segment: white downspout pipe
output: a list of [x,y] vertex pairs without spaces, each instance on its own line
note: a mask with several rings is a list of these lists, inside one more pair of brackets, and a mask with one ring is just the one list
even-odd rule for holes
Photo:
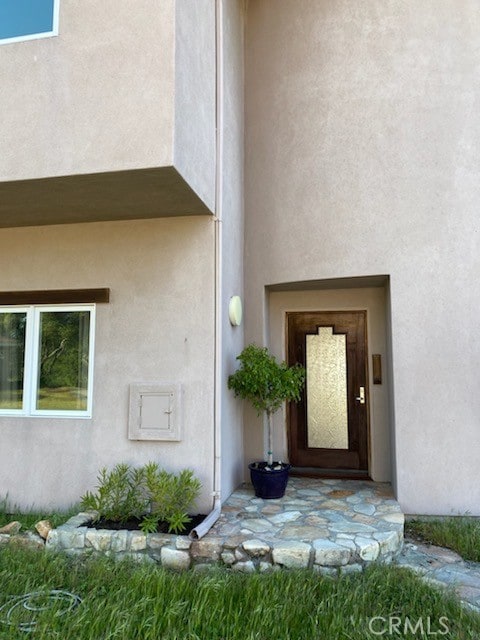
[[215,216],[214,220],[215,230],[214,268],[215,288],[215,330],[214,377],[214,432],[213,509],[201,524],[191,531],[190,536],[195,539],[200,539],[206,534],[219,518],[221,511],[221,425],[222,403],[222,330],[223,324],[222,291],[222,225],[223,191],[222,179],[223,169],[223,11],[222,0],[216,0],[215,11],[216,63],[216,158],[215,181]]

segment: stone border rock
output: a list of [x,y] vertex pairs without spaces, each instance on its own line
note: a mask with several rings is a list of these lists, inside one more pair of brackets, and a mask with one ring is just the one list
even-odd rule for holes
[[45,540],[33,532],[28,531],[14,534],[0,534],[0,548],[11,546],[9,547],[27,548],[37,550],[43,550],[45,547]]
[[46,543],[48,549],[74,554],[103,554],[120,558],[126,557],[155,562],[169,569],[179,570],[194,569],[214,565],[224,565],[235,571],[250,573],[277,570],[281,568],[311,568],[324,574],[334,575],[362,570],[365,565],[375,561],[390,562],[401,551],[403,540],[403,530],[373,533],[373,538],[363,538],[359,535],[353,540],[346,538],[341,543],[319,538],[311,543],[292,540],[285,540],[272,543],[259,539],[243,539],[213,536],[208,534],[202,540],[192,540],[187,536],[168,534],[145,534],[140,531],[126,531],[99,530],[87,527],[94,515],[87,512],[70,518],[65,524],[49,532]]
[[24,548],[39,549],[43,549],[45,545],[48,534],[52,527],[51,523],[47,520],[40,520],[35,525],[36,533],[31,531],[21,532],[22,524],[18,521],[12,521],[0,528],[0,547],[5,546],[15,546]]

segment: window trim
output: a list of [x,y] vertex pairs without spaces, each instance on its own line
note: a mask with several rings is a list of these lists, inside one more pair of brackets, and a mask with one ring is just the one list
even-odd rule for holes
[[44,305],[108,303],[110,296],[110,288],[98,288],[94,289],[69,289],[47,290],[17,291],[0,291],[0,307],[13,305],[18,306]]
[[59,10],[60,0],[53,0],[53,10],[52,29],[48,31],[5,38],[0,38],[0,45],[9,44],[25,41],[45,38],[58,36],[59,30]]
[[[21,409],[0,409],[0,417],[21,417],[36,418],[40,417],[78,419],[92,419],[93,393],[94,357],[95,349],[95,331],[96,309],[95,304],[62,304],[60,305],[0,305],[0,313],[26,313],[25,351],[23,389],[23,405]],[[38,362],[40,351],[40,316],[42,312],[67,312],[69,311],[86,311],[90,312],[89,333],[87,407],[84,411],[69,410],[35,409],[39,373],[38,368]]]

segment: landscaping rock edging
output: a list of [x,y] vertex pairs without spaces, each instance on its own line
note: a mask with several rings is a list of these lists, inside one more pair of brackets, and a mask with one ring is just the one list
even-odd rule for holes
[[218,565],[235,571],[248,573],[300,568],[308,568],[327,575],[355,572],[374,562],[389,563],[401,553],[403,542],[404,516],[388,484],[351,480],[297,478],[291,477],[284,498],[267,500],[256,497],[250,485],[241,485],[222,505],[221,512],[211,528],[201,539],[193,539],[188,536],[161,533],[144,534],[140,531],[116,531],[91,529],[90,523],[98,514],[90,510],[78,514],[47,534],[46,548],[74,555],[89,554],[144,559],[174,570],[196,569]]
[[11,534],[0,534],[0,548],[7,547],[7,546],[21,548],[27,548],[35,550],[44,550],[46,542],[38,535],[32,532],[28,531],[27,532]]
[[216,564],[227,566],[233,570],[247,573],[277,570],[281,568],[311,568],[327,575],[335,575],[339,572],[361,571],[364,566],[374,561],[391,562],[401,549],[403,540],[403,531],[379,532],[374,540],[358,537],[354,541],[345,539],[344,544],[335,543],[327,539],[318,539],[310,543],[293,540],[279,541],[272,545],[261,539],[242,538],[242,536],[221,537],[208,535],[200,540],[192,540],[188,536],[156,533],[148,534],[138,531],[94,529],[87,526],[93,519],[92,513],[85,512],[71,518],[66,523],[48,533],[46,548],[74,555],[87,554],[103,554],[120,558],[126,557],[158,563],[166,568],[176,570],[197,569]]

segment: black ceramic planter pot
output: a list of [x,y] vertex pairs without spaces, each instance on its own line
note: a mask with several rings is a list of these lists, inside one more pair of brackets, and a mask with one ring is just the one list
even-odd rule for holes
[[251,480],[254,487],[256,496],[265,499],[274,499],[283,497],[285,492],[288,480],[288,473],[291,465],[286,463],[273,463],[276,464],[281,464],[282,469],[274,470],[265,470],[267,462],[258,462],[249,464]]

